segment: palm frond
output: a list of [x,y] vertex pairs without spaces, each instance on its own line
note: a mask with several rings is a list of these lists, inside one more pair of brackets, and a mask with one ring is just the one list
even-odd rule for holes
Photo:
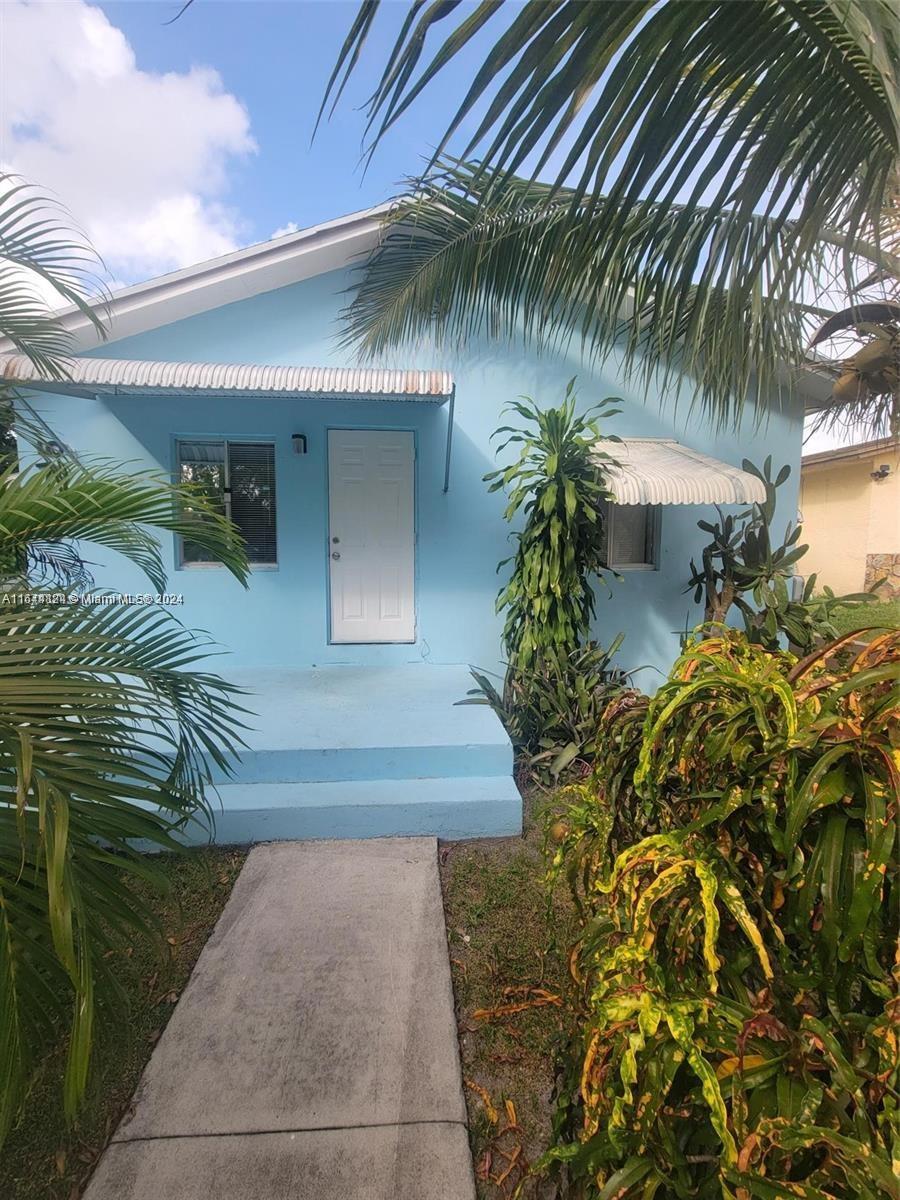
[[[109,604],[103,596],[20,594],[10,589],[0,593],[0,1000],[0,1061],[4,1068],[0,1090],[0,1142],[10,1127],[25,1089],[33,1055],[64,1017],[71,1020],[65,1092],[66,1111],[73,1115],[85,1087],[98,1005],[116,989],[104,957],[114,937],[153,925],[132,894],[129,878],[139,876],[164,887],[166,877],[139,853],[140,848],[179,849],[178,834],[188,821],[213,824],[206,796],[214,770],[227,772],[242,739],[241,691],[199,667],[213,643],[185,629],[164,607]],[[234,528],[190,490],[144,475],[129,476],[63,459],[18,473],[14,467],[0,474],[0,554],[5,559],[50,541],[55,554],[61,539],[85,539],[120,551],[143,568],[156,585],[165,583],[159,548],[148,527],[187,533],[245,582],[248,564]]]
[[[201,667],[213,644],[186,629],[163,607],[110,604],[110,596],[83,594],[91,582],[81,546],[98,545],[115,550],[139,566],[159,591],[166,580],[156,529],[191,537],[246,585],[249,570],[240,534],[198,491],[148,473],[127,474],[118,464],[80,462],[24,400],[0,388],[0,426],[5,436],[0,485],[0,603],[0,1144],[16,1117],[36,1054],[68,1022],[69,1036],[64,1095],[66,1112],[73,1116],[85,1088],[99,1013],[116,1013],[117,987],[106,956],[116,939],[155,927],[132,887],[137,877],[164,889],[167,878],[140,849],[180,849],[179,834],[188,822],[212,823],[207,794],[214,772],[228,772],[240,746],[244,714],[240,691]],[[92,304],[94,255],[36,191],[0,175],[0,332],[49,376],[64,376],[69,339],[33,284],[36,279],[98,323]],[[11,425],[41,458],[20,471],[9,433]],[[60,594],[40,593],[35,583],[60,578],[66,587]]]
[[[606,351],[615,327],[608,314],[632,292],[638,311],[657,328],[639,333],[652,354],[695,364],[702,330],[708,357],[736,354],[739,367],[722,362],[699,373],[701,400],[722,417],[734,408],[733,388],[747,385],[747,366],[774,375],[773,350],[798,349],[790,310],[821,265],[823,233],[844,249],[846,273],[860,247],[883,267],[878,218],[886,205],[900,147],[900,98],[896,86],[900,31],[894,0],[697,0],[594,0],[590,3],[532,2],[517,6],[485,0],[471,10],[448,4],[411,5],[368,106],[372,149],[441,71],[454,68],[491,21],[497,34],[436,148],[431,167],[439,162],[452,136],[462,137],[462,158],[480,158],[469,170],[470,193],[490,212],[503,205],[517,173],[550,181],[531,201],[549,209],[531,274],[548,267],[544,229],[551,229],[559,252],[542,294],[552,298],[586,289],[563,278],[590,263],[588,294],[592,302],[602,281],[604,313],[586,331]],[[325,100],[336,100],[362,56],[381,3],[367,0],[342,48]],[[490,308],[471,292],[467,299],[478,315]],[[441,323],[453,300],[433,314]],[[438,265],[422,269],[434,280]],[[751,337],[740,343],[749,321]]]
[[117,551],[140,567],[158,591],[164,590],[166,577],[160,546],[151,529],[162,529],[199,541],[245,585],[248,577],[242,541],[234,526],[194,487],[171,483],[157,473],[127,474],[109,462],[56,462],[19,471],[15,465],[0,473],[0,544],[7,554],[66,541],[83,540]]
[[[781,364],[803,360],[805,308],[798,294],[787,300],[769,294],[790,250],[789,233],[775,236],[757,288],[747,303],[742,303],[731,270],[746,246],[770,238],[769,222],[751,213],[738,239],[730,217],[705,210],[671,208],[664,223],[664,239],[657,238],[658,212],[649,202],[633,207],[620,232],[613,262],[601,238],[579,237],[591,250],[574,250],[567,193],[544,185],[513,177],[479,187],[479,168],[459,163],[444,163],[440,174],[418,182],[390,214],[381,243],[360,272],[358,285],[345,315],[346,343],[374,357],[397,345],[429,337],[461,347],[482,335],[522,340],[543,349],[575,344],[591,360],[615,352],[622,374],[645,386],[681,386],[686,372],[693,382],[699,402],[719,423],[734,420],[747,402],[760,418],[786,383]],[[713,282],[682,284],[694,267],[704,259]],[[585,200],[582,221],[588,231],[596,218]],[[668,253],[673,238],[680,245],[676,262]]]
[[211,822],[213,816],[204,798],[213,765],[228,771],[231,754],[241,743],[242,709],[239,689],[195,668],[211,644],[184,628],[164,609],[45,603],[0,609],[0,998],[0,1061],[5,1066],[0,1094],[0,1140],[8,1129],[24,1090],[34,1052],[67,1016],[71,1023],[65,1095],[67,1112],[73,1113],[84,1090],[98,1004],[116,992],[104,957],[119,934],[152,927],[152,917],[138,907],[130,889],[131,877],[165,881],[139,848],[178,849],[177,833],[188,821]]
[[57,297],[59,306],[74,305],[87,317],[102,337],[104,330],[99,310],[106,295],[101,261],[83,236],[72,230],[72,220],[60,205],[17,177],[0,173],[0,334],[51,378],[65,377],[64,357],[71,351],[71,339],[55,317],[46,294]]
[[[368,106],[369,129],[377,143],[440,72],[450,66],[492,18],[499,18],[499,32],[434,151],[433,163],[445,152],[449,138],[476,112],[479,118],[460,156],[481,155],[485,169],[516,173],[531,159],[540,173],[556,150],[555,181],[559,186],[576,181],[574,204],[587,195],[615,221],[622,206],[652,191],[664,208],[681,194],[684,205],[717,208],[736,204],[735,181],[740,181],[739,208],[787,220],[796,216],[795,180],[804,185],[800,228],[813,219],[834,225],[836,212],[860,223],[877,212],[900,144],[900,97],[895,86],[900,39],[895,5],[889,0],[749,0],[737,6],[727,0],[706,0],[688,5],[669,0],[592,0],[591,4],[552,2],[507,6],[503,0],[484,0],[472,12],[452,4],[415,4],[409,9]],[[341,51],[324,100],[336,99],[359,60],[381,0],[365,0]],[[426,63],[425,47],[446,28],[446,37]],[[857,181],[854,196],[845,194],[850,180]]]

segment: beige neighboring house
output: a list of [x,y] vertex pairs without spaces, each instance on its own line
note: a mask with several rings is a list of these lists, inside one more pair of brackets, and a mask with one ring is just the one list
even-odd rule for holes
[[803,539],[810,548],[799,567],[805,576],[816,572],[819,584],[830,586],[837,594],[864,590],[880,578],[886,579],[879,592],[886,599],[900,596],[900,444],[888,438],[803,456],[801,467],[800,512],[804,528]]

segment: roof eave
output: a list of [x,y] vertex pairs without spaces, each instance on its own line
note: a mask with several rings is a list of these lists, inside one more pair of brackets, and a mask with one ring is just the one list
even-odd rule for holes
[[854,445],[838,447],[805,455],[801,458],[801,470],[824,465],[834,462],[860,460],[882,453],[895,454],[900,453],[900,441],[889,436]]
[[[98,299],[91,307],[108,331],[104,340],[88,315],[73,305],[54,314],[72,341],[72,353],[80,353],[214,309],[348,266],[360,256],[371,251],[377,244],[384,216],[391,210],[390,202],[264,242],[116,291],[110,298]],[[0,339],[0,355],[14,352],[7,339]]]

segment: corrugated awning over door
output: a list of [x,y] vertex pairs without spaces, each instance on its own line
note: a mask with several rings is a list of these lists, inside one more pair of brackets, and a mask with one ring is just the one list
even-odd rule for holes
[[451,373],[445,371],[336,367],[273,366],[250,363],[208,363],[73,357],[66,360],[64,377],[52,378],[40,373],[25,355],[0,355],[0,380],[64,394],[117,395],[166,394],[184,395],[194,393],[219,396],[270,396],[423,401],[441,404],[451,399],[454,383]]
[[63,378],[46,377],[25,355],[0,355],[0,381],[36,390],[74,396],[202,396],[216,398],[275,398],[357,402],[361,401],[448,404],[444,478],[444,491],[448,491],[454,410],[455,386],[451,372],[437,370],[336,367],[271,366],[249,363],[208,363],[73,357],[66,360]]

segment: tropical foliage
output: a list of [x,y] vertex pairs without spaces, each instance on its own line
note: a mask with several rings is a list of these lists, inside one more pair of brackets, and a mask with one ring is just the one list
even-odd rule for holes
[[[425,172],[387,219],[387,229],[348,311],[348,337],[370,351],[443,332],[465,342],[473,333],[580,341],[591,355],[620,346],[626,369],[680,384],[685,367],[695,376],[700,401],[716,418],[731,421],[749,396],[757,408],[773,404],[782,387],[782,363],[799,365],[805,358],[804,314],[829,314],[834,292],[857,298],[862,285],[900,276],[894,191],[900,139],[900,101],[896,85],[900,29],[893,0],[702,0],[609,0],[513,4],[484,0],[473,7],[448,4],[415,5],[407,11],[368,106],[372,150],[443,70],[470,80]],[[325,99],[334,105],[361,62],[381,4],[364,0],[340,53]],[[464,162],[446,157],[452,137]],[[466,59],[482,56],[473,76]]]
[[511,665],[526,669],[543,649],[573,650],[587,637],[595,608],[595,595],[589,576],[603,573],[600,501],[611,498],[602,481],[602,464],[611,460],[598,443],[619,441],[601,434],[600,421],[618,412],[610,399],[599,402],[583,413],[576,412],[575,379],[570,380],[561,406],[543,409],[527,396],[507,407],[525,421],[524,426],[501,426],[493,436],[506,438],[498,447],[498,454],[511,444],[519,447],[518,459],[509,466],[488,473],[484,478],[491,492],[507,489],[506,521],[524,515],[524,529],[514,534],[516,555],[499,563],[498,571],[512,561],[511,577],[497,597],[497,610],[506,614],[502,640]]
[[777,650],[783,635],[800,651],[807,651],[818,641],[839,635],[831,620],[834,612],[876,600],[870,592],[838,596],[828,587],[816,592],[817,575],[808,576],[798,597],[792,592],[794,569],[809,548],[799,542],[803,527],[789,523],[781,545],[773,544],[772,525],[775,515],[777,490],[790,476],[790,468],[784,465],[773,480],[771,475],[772,463],[768,457],[762,471],[745,458],[742,467],[765,484],[766,500],[736,515],[726,514],[717,506],[718,522],[699,521],[697,526],[711,537],[701,553],[700,567],[691,559],[691,576],[686,590],[693,590],[695,603],[704,603],[704,622],[713,624],[724,622],[733,608],[739,609],[749,641]]
[[[876,435],[887,434],[895,439],[900,438],[900,301],[885,298],[877,301],[858,300],[851,307],[833,315],[823,323],[811,341],[811,351],[816,354],[816,366],[830,371],[835,377],[830,404],[820,414],[817,424],[826,426],[841,423],[852,427],[861,425]],[[895,205],[893,228],[895,239],[900,240],[900,190]],[[900,296],[900,276],[889,277],[894,297]],[[832,359],[825,358],[820,347],[831,348]],[[848,335],[854,340],[847,345]]]
[[553,870],[567,873],[582,914],[582,935],[571,956],[580,1028],[560,1091],[554,1145],[544,1163],[571,1186],[565,1195],[624,1200],[630,1197],[843,1200],[895,1197],[900,1140],[896,918],[897,894],[897,805],[900,786],[900,633],[882,633],[853,658],[839,641],[803,659],[750,644],[740,632],[727,631],[691,643],[655,698],[623,694],[602,720],[613,736],[591,779],[571,790]]
[[[154,920],[131,886],[137,878],[164,887],[167,878],[140,849],[178,848],[178,835],[189,822],[210,823],[213,814],[205,797],[213,768],[226,772],[239,741],[242,711],[236,690],[198,666],[210,647],[208,639],[190,632],[159,602],[166,578],[155,530],[192,537],[244,583],[247,560],[235,529],[197,494],[148,475],[126,474],[112,466],[83,464],[74,459],[19,398],[17,402],[23,433],[38,444],[42,458],[21,471],[15,459],[0,472],[0,662],[0,1141],[13,1122],[36,1057],[47,1040],[70,1028],[64,1104],[72,1116],[84,1091],[98,1020],[123,1014],[109,949],[128,931],[153,931]],[[63,221],[35,192],[10,184],[0,196],[0,330],[48,376],[65,375],[68,341],[40,301],[35,278],[94,313],[80,284],[91,251],[63,233]],[[144,571],[152,591],[131,605],[93,589],[84,553],[91,543],[119,553]]]
[[469,693],[470,699],[459,703],[489,704],[504,724],[517,753],[519,765],[545,782],[554,781],[571,765],[582,766],[591,762],[603,743],[604,733],[599,719],[613,691],[618,691],[620,674],[612,662],[625,636],[620,633],[607,648],[593,641],[574,648],[543,647],[529,667],[509,667],[499,686],[488,673],[475,669],[471,672],[478,686]]
[[59,321],[52,316],[47,300],[48,291],[59,305],[74,304],[99,331],[103,328],[92,300],[103,300],[102,266],[86,240],[72,229],[71,217],[31,185],[15,177],[0,172],[0,336],[9,339],[10,345],[51,378],[64,374],[64,357],[70,348],[70,339]]

